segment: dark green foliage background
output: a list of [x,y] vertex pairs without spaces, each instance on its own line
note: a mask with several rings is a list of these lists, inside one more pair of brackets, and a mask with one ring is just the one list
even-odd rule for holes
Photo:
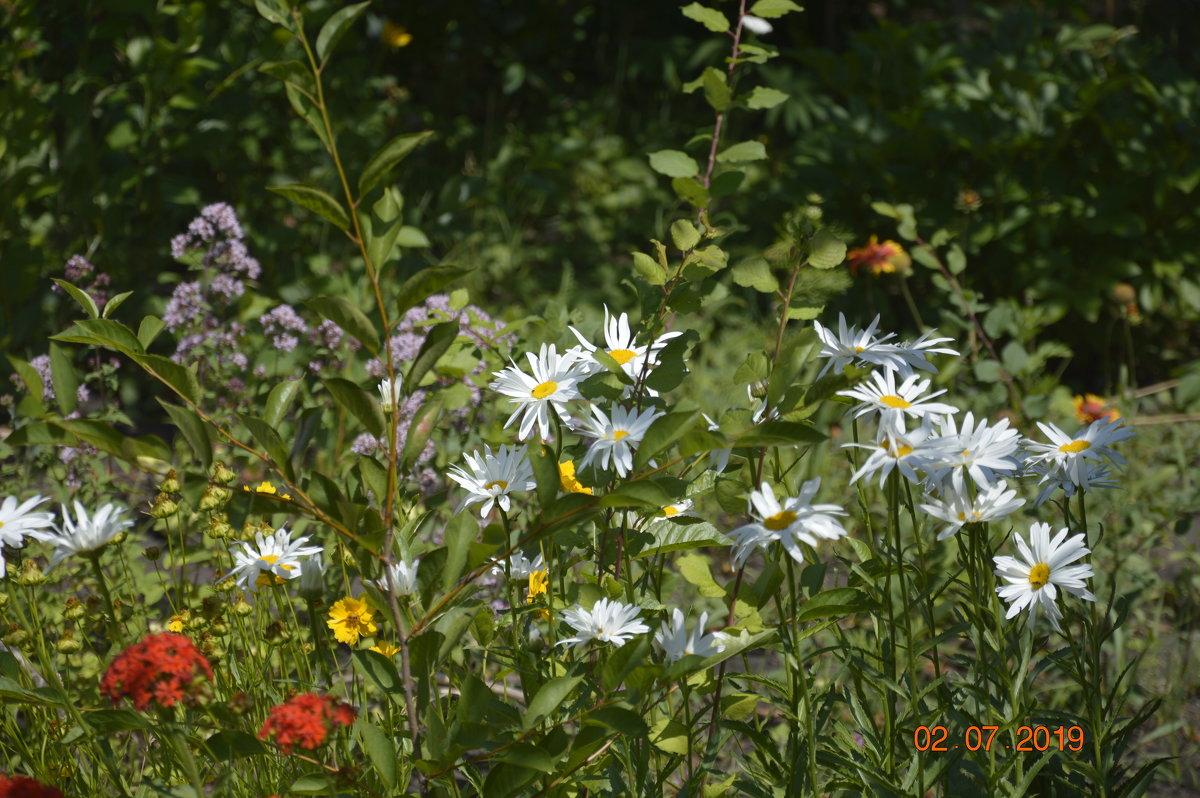
[[[894,223],[869,210],[872,200],[913,203],[922,232],[942,227],[958,233],[969,261],[965,281],[987,302],[1006,296],[1049,308],[1050,335],[1072,347],[1074,388],[1103,391],[1090,364],[1112,356],[1099,330],[1113,319],[1112,287],[1123,280],[1135,286],[1144,321],[1135,331],[1140,382],[1167,378],[1199,354],[1200,277],[1195,189],[1200,180],[1200,100],[1194,30],[1185,5],[1119,2],[851,3],[826,0],[784,20],[762,41],[783,51],[765,72],[792,99],[765,114],[732,116],[725,141],[759,138],[772,157],[749,171],[746,187],[719,206],[717,223],[745,228],[728,242],[734,253],[757,254],[771,242],[771,222],[817,193],[827,217],[861,243],[872,233],[895,239]],[[405,165],[405,215],[433,241],[425,257],[407,255],[402,271],[445,258],[477,268],[473,290],[482,304],[542,304],[569,269],[581,302],[609,300],[630,268],[627,256],[684,209],[644,156],[712,128],[703,98],[678,93],[724,45],[667,3],[584,3],[561,0],[460,0],[431,4],[378,4],[352,30],[328,79],[339,119],[356,121],[339,132],[347,162],[360,163],[386,139],[405,130],[434,129],[438,137]],[[63,299],[46,290],[70,254],[82,253],[113,277],[114,291],[136,288],[128,313],[155,312],[181,269],[170,261],[168,242],[206,202],[229,201],[241,216],[264,268],[263,291],[291,302],[316,293],[355,253],[314,216],[295,212],[264,185],[303,179],[334,188],[317,141],[291,111],[276,80],[256,70],[264,62],[296,57],[248,5],[233,2],[156,4],[127,1],[82,4],[11,2],[0,7],[7,42],[0,52],[3,155],[0,212],[0,349],[28,358],[70,317]],[[841,305],[858,315],[882,311],[891,323],[912,324],[886,284],[861,276]],[[376,33],[385,17],[404,25],[415,37],[407,48],[389,49]],[[920,302],[939,303],[920,266],[912,286]],[[322,20],[337,4],[309,3],[310,19]],[[956,200],[968,188],[983,202],[968,212]],[[708,144],[699,140],[688,150],[702,159]]]

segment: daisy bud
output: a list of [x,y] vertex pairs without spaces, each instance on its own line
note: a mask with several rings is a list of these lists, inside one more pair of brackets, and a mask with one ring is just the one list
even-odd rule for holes
[[121,529],[111,538],[109,542],[118,545],[126,541],[128,537],[128,533],[126,529]]
[[266,629],[264,633],[264,637],[267,642],[273,645],[280,645],[286,642],[290,639],[291,635],[290,631],[285,627],[281,621],[273,621]]
[[234,533],[232,526],[228,524],[224,516],[219,517],[213,517],[205,531],[206,536],[218,540],[229,539],[233,537]]
[[78,652],[82,647],[82,643],[74,639],[71,631],[66,629],[56,646],[58,651],[63,654],[73,654]]
[[75,621],[82,619],[86,614],[86,608],[80,600],[74,597],[68,597],[66,600],[63,613],[63,617],[68,620]]
[[235,579],[231,578],[226,578],[217,583],[215,587],[217,591],[227,593],[232,591],[237,588],[237,583]]
[[213,466],[210,475],[213,482],[222,485],[227,485],[233,482],[236,478],[236,473],[226,467],[224,461],[216,461]]
[[164,480],[158,487],[159,492],[171,494],[176,494],[180,492],[181,488],[177,473],[174,469],[168,471]]
[[32,560],[25,560],[14,581],[18,584],[24,586],[35,586],[43,584],[48,580],[36,562]]
[[5,592],[0,592],[0,609],[4,609],[7,605],[9,600],[9,595]]
[[211,484],[203,493],[198,503],[198,509],[204,512],[210,512],[222,508],[228,501],[232,492],[225,488]]
[[156,496],[149,511],[150,515],[156,518],[162,519],[170,517],[176,514],[179,508],[177,503],[171,500],[167,493],[160,492]]
[[212,620],[209,626],[209,632],[215,636],[222,637],[228,636],[230,632],[230,628],[220,615]]
[[161,556],[161,549],[156,546],[149,546],[144,549],[144,557],[151,562],[156,562]]
[[243,599],[239,599],[232,607],[232,611],[237,615],[241,617],[245,617],[253,612],[253,607]]
[[10,623],[4,635],[0,640],[7,646],[12,647],[22,647],[29,640],[29,634],[16,623]]

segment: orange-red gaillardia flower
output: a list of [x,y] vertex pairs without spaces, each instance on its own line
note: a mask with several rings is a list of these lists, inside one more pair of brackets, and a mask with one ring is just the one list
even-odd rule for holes
[[1077,395],[1073,399],[1075,415],[1081,423],[1088,424],[1101,419],[1115,420],[1121,418],[1121,413],[1115,408],[1107,406],[1103,397],[1089,393],[1081,396]]
[[147,636],[118,655],[106,671],[101,682],[101,692],[106,695],[116,704],[123,697],[130,697],[136,709],[143,710],[152,703],[165,707],[172,707],[179,703],[195,704],[208,689],[204,679],[211,681],[213,676],[210,664],[187,636],[167,632]]
[[869,267],[872,275],[877,276],[882,273],[894,273],[898,271],[907,271],[911,265],[911,258],[897,242],[890,240],[879,243],[877,236],[872,235],[865,246],[850,251],[847,256],[851,273],[856,275],[859,266]]
[[0,798],[64,798],[63,793],[56,788],[44,785],[34,779],[23,776],[6,776],[0,773]]
[[356,717],[356,712],[352,707],[330,696],[313,693],[305,693],[297,695],[272,709],[258,736],[263,740],[272,738],[288,754],[295,745],[308,750],[313,750],[323,744],[335,724],[350,726]]

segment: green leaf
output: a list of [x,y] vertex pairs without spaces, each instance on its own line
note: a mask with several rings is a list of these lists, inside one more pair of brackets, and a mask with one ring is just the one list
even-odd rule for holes
[[258,12],[266,19],[271,22],[282,26],[290,30],[290,17],[287,4],[282,0],[255,0],[255,6]]
[[719,112],[727,110],[731,102],[732,95],[729,87],[726,82],[725,74],[710,66],[705,69],[701,78],[706,100],[713,109]]
[[653,541],[648,543],[634,554],[634,558],[641,558],[667,552],[687,550],[712,546],[730,546],[730,540],[712,524],[708,523],[685,524],[667,520],[649,525],[648,529],[654,536]]
[[148,348],[165,326],[165,323],[159,318],[149,314],[140,321],[136,337],[144,348]]
[[699,232],[691,222],[685,219],[680,219],[672,223],[670,230],[675,247],[682,252],[690,251],[700,242],[701,236]]
[[730,146],[717,155],[717,161],[723,163],[739,163],[765,159],[767,156],[764,145],[758,141],[751,140],[738,143]]
[[554,762],[549,753],[543,749],[528,743],[516,743],[507,747],[493,755],[492,759],[503,762],[547,773],[554,771]]
[[389,695],[399,695],[403,693],[403,683],[394,663],[383,655],[368,649],[359,649],[352,652],[356,668],[362,673],[382,692]]
[[404,383],[409,394],[418,388],[422,379],[436,364],[458,337],[459,326],[457,321],[449,321],[435,325],[429,330],[418,354],[414,360]]
[[68,415],[76,409],[77,403],[77,397],[76,393],[79,382],[67,351],[52,341],[49,346],[49,353],[52,379],[59,408],[64,415]]
[[265,450],[273,463],[286,471],[290,468],[289,464],[288,451],[277,432],[262,419],[258,417],[242,414],[240,418],[256,442]]
[[78,303],[90,319],[97,319],[100,315],[98,308],[95,302],[87,293],[68,282],[58,278],[52,278],[52,281],[60,287]]
[[747,100],[747,107],[755,110],[772,108],[786,101],[791,96],[786,93],[770,87],[759,86],[753,89]]
[[674,178],[693,177],[699,172],[699,166],[695,160],[685,153],[677,150],[660,150],[649,155],[649,162],[652,169],[661,174]]
[[761,257],[755,257],[743,261],[734,266],[731,272],[734,282],[741,286],[753,288],[758,291],[765,293],[775,293],[779,291],[779,284],[766,260]]
[[423,131],[415,133],[404,134],[394,138],[385,145],[368,161],[358,181],[359,194],[363,198],[374,186],[387,177],[389,172],[402,160],[417,147],[432,137],[434,131]]
[[343,378],[329,378],[322,382],[336,402],[344,409],[360,421],[369,433],[377,437],[383,437],[385,433],[385,420],[383,412],[377,401],[356,384]]
[[310,97],[315,98],[317,92],[311,71],[307,65],[295,60],[279,62],[266,62],[258,67],[259,71],[271,75],[284,83],[304,92]]
[[218,762],[229,762],[234,760],[253,756],[273,754],[272,750],[262,742],[252,735],[244,731],[227,729],[215,733],[202,743],[203,748],[207,751],[208,755]]
[[172,421],[182,434],[205,469],[211,465],[212,457],[212,445],[207,426],[195,412],[188,408],[163,401],[158,399],[159,404],[166,410]]
[[722,598],[726,596],[725,588],[721,587],[712,576],[708,557],[698,553],[692,553],[680,557],[675,563],[676,568],[686,581],[695,586],[702,596],[713,598]]
[[366,10],[370,3],[368,1],[344,7],[331,15],[322,27],[318,35],[316,46],[318,61],[325,62],[329,54],[344,35],[350,26]]
[[948,250],[946,254],[946,264],[950,272],[955,275],[962,273],[966,267],[966,260],[964,252],[958,244],[953,244]]
[[810,243],[810,251],[807,262],[812,266],[819,269],[830,269],[842,263],[846,255],[847,248],[844,242],[826,229],[822,228],[815,233]]
[[672,503],[674,499],[661,482],[652,480],[633,480],[619,485],[616,489],[600,498],[598,505],[602,507],[647,507],[657,509]]
[[304,795],[331,796],[336,794],[336,787],[330,777],[322,773],[305,774],[295,780],[288,789],[288,792]]
[[[144,351],[144,348],[134,333],[122,323],[113,320],[101,319],[79,320],[75,326],[84,331],[91,339],[91,344],[107,347],[133,358]],[[57,340],[72,340],[79,343],[78,339],[69,339],[67,335],[70,330],[60,336],[51,336]]]
[[798,623],[831,616],[844,616],[864,610],[866,606],[866,598],[862,592],[854,588],[844,587],[822,591],[805,602],[800,606],[795,619]]
[[285,92],[291,105],[298,115],[306,122],[328,152],[333,153],[329,133],[325,126],[322,116],[311,97],[307,97],[299,88],[290,83],[285,83]]
[[274,186],[267,186],[268,190],[281,195],[293,202],[320,215],[347,233],[352,225],[347,213],[340,203],[327,193],[316,187],[306,183],[291,183]]
[[541,719],[550,715],[562,706],[570,694],[582,680],[583,676],[559,676],[550,679],[544,683],[530,701],[523,720],[523,728],[527,730],[532,729]]
[[727,32],[730,28],[730,24],[725,15],[720,12],[694,2],[681,8],[681,13],[686,17],[701,23],[711,32]]
[[418,248],[427,248],[431,246],[431,242],[421,230],[415,227],[404,225],[399,229],[396,241],[401,247]]
[[104,305],[101,316],[107,318],[119,308],[133,293],[132,291],[126,291],[117,294],[110,298]]
[[373,324],[361,310],[344,299],[331,296],[319,296],[308,300],[304,304],[323,317],[332,321],[360,342],[373,354],[378,354],[380,343],[378,334]]
[[779,421],[770,421],[753,428],[734,440],[737,447],[757,447],[811,444],[825,440],[826,436],[811,426],[797,422]]
[[11,355],[7,355],[9,361],[19,376],[29,394],[40,400],[44,393],[45,387],[39,373],[28,362]]
[[135,361],[144,369],[158,378],[194,405],[199,405],[202,393],[194,369],[179,364],[163,356],[146,354],[134,356]]
[[430,296],[437,293],[469,272],[468,268],[448,264],[424,268],[411,276],[400,286],[397,298],[396,316],[401,319],[406,311],[425,301]]
[[655,723],[651,729],[650,739],[654,746],[667,753],[685,757],[689,751],[688,737],[689,733],[689,728],[679,721],[669,718],[665,718]]
[[703,208],[708,206],[710,201],[710,194],[699,181],[692,177],[678,177],[672,179],[672,187],[676,194],[682,199],[697,208]]
[[604,726],[620,734],[637,737],[644,735],[649,731],[643,718],[631,710],[620,706],[608,705],[589,712],[583,719],[583,723]]
[[790,12],[798,12],[803,11],[803,8],[790,0],[758,0],[750,9],[749,13],[754,16],[762,17],[766,19],[779,18]]
[[561,486],[561,477],[554,451],[549,447],[536,447],[530,451],[529,455],[536,482],[539,507],[545,510],[557,499]]
[[270,427],[277,428],[295,400],[302,385],[302,380],[284,380],[273,387],[268,396],[263,418]]
[[408,467],[414,464],[424,449],[435,428],[444,406],[437,395],[421,405],[413,416],[404,442],[404,446],[400,456],[402,466]]
[[633,252],[632,256],[634,268],[638,275],[649,284],[657,286],[665,285],[666,279],[666,272],[659,263],[649,256],[640,252]]
[[671,445],[689,430],[700,418],[700,410],[678,410],[656,419],[645,434],[634,456],[633,468],[634,472],[639,471],[655,456]]

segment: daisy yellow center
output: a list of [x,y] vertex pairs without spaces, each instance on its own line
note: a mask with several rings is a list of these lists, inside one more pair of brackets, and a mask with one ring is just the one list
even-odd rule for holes
[[679,511],[676,507],[672,506],[668,506],[663,509],[664,516],[668,517],[673,516],[679,513]]
[[4,525],[4,522],[0,521],[0,527],[1,529]]
[[894,395],[884,395],[879,398],[881,402],[891,408],[898,409],[904,409],[910,407],[911,403],[900,396]]
[[490,490],[498,487],[502,491],[507,490],[508,484],[506,481],[498,480],[489,483],[484,486],[484,490]]
[[961,521],[965,521],[966,519],[965,513],[961,512],[959,512],[957,516],[958,520]]
[[628,436],[629,432],[625,430],[615,430],[612,437],[613,441],[618,441]]
[[1059,447],[1059,452],[1070,453],[1074,453],[1072,454],[1083,452],[1091,447],[1091,443],[1085,440],[1078,440],[1065,444]]
[[[906,444],[893,445],[892,449],[893,457],[900,458],[907,456],[913,452],[913,447]],[[888,452],[889,447],[887,443],[881,444],[881,448]]]
[[625,364],[635,357],[636,353],[634,351],[626,349],[614,349],[607,352],[620,366]]
[[553,381],[546,381],[538,385],[533,388],[531,394],[534,399],[544,399],[557,391],[557,383]]
[[795,512],[788,510],[784,510],[776,514],[766,518],[763,521],[764,526],[773,531],[777,531],[785,529],[789,526],[796,520],[797,516]]
[[861,346],[856,346],[855,345],[854,350],[856,354],[861,353],[865,351],[865,347]]
[[1037,563],[1030,569],[1029,580],[1030,584],[1033,589],[1040,589],[1046,585],[1050,578],[1050,569],[1048,565],[1044,563]]

